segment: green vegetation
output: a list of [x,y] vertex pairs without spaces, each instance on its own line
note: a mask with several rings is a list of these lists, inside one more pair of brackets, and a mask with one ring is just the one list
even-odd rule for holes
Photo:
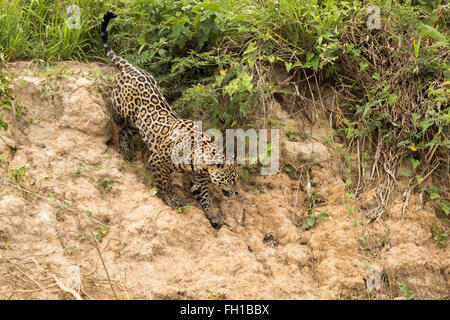
[[22,178],[26,175],[26,168],[22,166],[23,167],[21,167],[15,166],[17,167],[13,167],[9,172],[8,179],[14,182],[20,182]]
[[95,234],[96,239],[99,239],[102,238],[105,234],[106,236],[107,230],[104,226],[100,225],[99,225],[97,230],[96,231],[96,236]]
[[433,238],[435,240],[438,247],[445,247],[446,245],[447,237],[447,233],[442,231],[439,225],[438,224],[434,224],[432,228]]
[[177,207],[175,209],[178,213],[182,213],[187,209],[191,208],[191,205],[189,204],[185,204],[185,205]]
[[9,77],[3,70],[6,65],[4,54],[0,50],[0,130],[8,130],[8,125],[3,119],[3,109],[12,110],[11,102],[12,100],[12,86],[11,81]]
[[[410,290],[409,287],[408,283],[405,281],[400,281],[402,282],[398,282],[398,284],[400,287],[400,289],[407,300],[411,300],[416,294],[415,292]],[[413,280],[409,280],[409,283],[413,283],[414,282]]]
[[[70,29],[66,23],[68,16],[66,2],[55,0],[12,1],[0,0],[0,61],[31,60],[46,64],[65,59],[106,61],[98,32],[102,15],[108,8],[116,11],[119,17],[113,20],[109,29],[111,46],[121,55],[155,75],[169,100],[182,116],[190,116],[194,110],[208,113],[217,128],[249,125],[266,110],[267,100],[273,93],[284,94],[284,90],[268,78],[274,66],[281,66],[293,81],[311,81],[331,84],[337,93],[339,108],[333,115],[339,133],[351,147],[360,145],[364,154],[359,161],[373,161],[388,182],[401,164],[405,169],[400,174],[410,176],[412,187],[429,185],[426,179],[432,174],[448,181],[450,99],[449,30],[450,7],[443,1],[381,0],[373,2],[381,9],[380,29],[369,29],[367,22],[373,17],[364,1],[273,0],[164,0],[73,1],[80,9],[80,28]],[[0,111],[7,108],[11,99],[8,80],[0,68]],[[301,132],[275,119],[265,119],[267,125],[281,126],[290,139],[296,139]],[[448,213],[449,204],[444,191],[435,202],[436,207]],[[347,190],[358,187],[348,178]],[[7,129],[7,125],[0,114],[0,128]]]
[[422,188],[421,191],[423,191],[427,192],[432,203],[435,207],[436,208],[441,210],[448,216],[450,213],[450,201],[449,201],[445,199],[441,196],[442,192],[443,191],[441,187],[432,185],[430,188]]
[[319,220],[322,219],[327,219],[331,216],[327,213],[325,212],[319,213],[321,214],[315,215],[313,214],[312,209],[309,209],[308,212],[308,217],[305,223],[304,222],[304,226],[314,227]]
[[299,133],[298,129],[295,128],[278,120],[270,118],[269,117],[268,122],[276,126],[279,126],[283,128],[285,132],[285,133],[289,138],[291,140],[295,140],[297,136]]
[[98,186],[100,191],[102,195],[105,195],[106,191],[111,190],[113,186],[115,183],[116,182],[112,179],[99,178],[98,181]]

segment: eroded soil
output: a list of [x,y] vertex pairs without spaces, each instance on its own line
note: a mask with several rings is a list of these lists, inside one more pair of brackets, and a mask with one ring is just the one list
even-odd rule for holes
[[[14,94],[20,116],[13,125],[10,112],[4,110],[4,118],[10,125],[8,132],[0,132],[1,175],[0,192],[0,299],[74,299],[70,293],[64,293],[54,280],[53,274],[66,286],[75,290],[84,299],[311,299],[388,299],[405,297],[398,283],[404,280],[417,299],[449,299],[450,263],[448,247],[439,248],[432,236],[432,226],[438,222],[432,206],[417,194],[412,194],[403,217],[404,199],[400,193],[394,196],[381,220],[368,223],[367,215],[376,205],[376,190],[369,188],[357,199],[345,199],[341,162],[324,140],[333,132],[321,110],[313,125],[292,116],[275,101],[271,102],[270,116],[302,129],[308,137],[290,140],[282,136],[281,162],[299,170],[282,170],[276,175],[264,176],[254,173],[238,182],[238,195],[226,200],[215,191],[214,201],[216,210],[220,209],[228,226],[218,231],[212,228],[199,206],[189,194],[183,176],[174,176],[178,195],[191,203],[191,207],[179,212],[168,207],[155,193],[142,159],[127,163],[117,151],[115,130],[101,92],[115,70],[103,64],[60,63],[50,70],[40,70],[25,62],[10,64],[10,72],[21,84]],[[371,265],[380,271],[380,289],[368,293],[366,283]],[[304,226],[308,210],[314,200],[314,215],[325,211],[331,218],[318,220],[313,228]],[[22,166],[27,170],[24,175],[17,170]]]

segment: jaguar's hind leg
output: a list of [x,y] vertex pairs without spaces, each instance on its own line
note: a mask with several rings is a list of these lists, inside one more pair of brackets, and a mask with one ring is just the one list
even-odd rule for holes
[[135,146],[133,142],[133,135],[137,134],[138,132],[137,130],[128,125],[124,127],[123,127],[119,134],[119,149],[120,153],[125,159],[129,161],[133,160],[135,153]]
[[111,113],[114,122],[117,126],[121,127],[118,134],[119,146],[119,151],[122,156],[127,160],[131,161],[133,159],[135,152],[135,147],[132,140],[133,136],[138,133],[138,130],[130,126],[127,122],[117,111],[119,109],[116,103],[116,93],[114,89],[111,93],[111,97],[106,99],[107,108]]
[[194,174],[194,176],[191,185],[191,192],[196,199],[201,205],[204,211],[206,216],[214,228],[218,228],[224,224],[223,218],[219,215],[215,215],[212,210],[211,207],[209,192],[208,188],[209,178],[208,174]]

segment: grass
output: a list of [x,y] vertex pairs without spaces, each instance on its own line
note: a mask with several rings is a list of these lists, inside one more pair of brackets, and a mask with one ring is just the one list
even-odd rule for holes
[[68,21],[67,6],[64,1],[11,1],[1,0],[0,5],[0,23],[2,27],[0,33],[0,45],[6,57],[11,60],[24,59],[36,59],[48,61],[54,61],[70,59],[85,60],[100,55],[101,50],[93,48],[100,48],[100,42],[95,31],[97,24],[91,22],[96,19],[92,14],[101,10],[100,1],[74,1],[80,8],[80,14],[81,20],[79,29],[70,29],[66,22]]

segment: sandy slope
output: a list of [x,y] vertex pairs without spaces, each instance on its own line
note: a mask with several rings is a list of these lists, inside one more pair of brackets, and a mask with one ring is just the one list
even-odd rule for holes
[[[419,206],[419,195],[411,195],[405,218],[401,219],[403,203],[400,194],[390,207],[383,221],[365,224],[367,214],[375,204],[373,190],[368,190],[358,202],[351,199],[344,203],[344,183],[340,175],[340,163],[332,160],[335,155],[322,142],[331,131],[326,120],[318,120],[313,127],[305,130],[313,139],[290,141],[283,137],[281,155],[283,163],[302,165],[314,154],[321,163],[302,167],[308,173],[314,190],[324,201],[317,205],[315,213],[326,212],[333,216],[309,229],[303,226],[310,202],[304,183],[284,173],[265,177],[251,173],[249,181],[239,181],[239,195],[227,200],[215,193],[215,207],[221,210],[229,227],[214,230],[193,198],[187,193],[182,176],[175,177],[179,195],[191,203],[191,208],[179,213],[169,208],[152,191],[152,186],[144,183],[146,175],[142,161],[126,162],[118,153],[113,137],[113,127],[99,88],[105,88],[100,76],[113,73],[113,68],[99,64],[60,63],[54,70],[39,74],[25,62],[10,64],[10,70],[22,83],[15,93],[17,104],[26,108],[14,128],[0,134],[0,154],[6,156],[1,164],[0,203],[0,299],[61,299],[74,298],[69,294],[64,294],[54,281],[53,274],[64,284],[80,292],[82,298],[163,299],[183,298],[202,299],[310,299],[369,298],[384,299],[404,296],[396,282],[410,281],[409,289],[416,292],[416,298],[449,299],[449,248],[438,248],[432,238],[431,227],[438,221],[430,205]],[[380,270],[381,289],[366,295],[367,268],[370,264]],[[4,180],[12,169],[24,166],[27,174],[19,179],[22,190]],[[287,113],[274,101],[271,116],[281,118]],[[348,205],[356,207],[354,213],[348,214]],[[5,120],[11,124],[9,112],[4,112]],[[291,125],[304,125],[291,119]],[[17,145],[14,151],[6,144]]]

